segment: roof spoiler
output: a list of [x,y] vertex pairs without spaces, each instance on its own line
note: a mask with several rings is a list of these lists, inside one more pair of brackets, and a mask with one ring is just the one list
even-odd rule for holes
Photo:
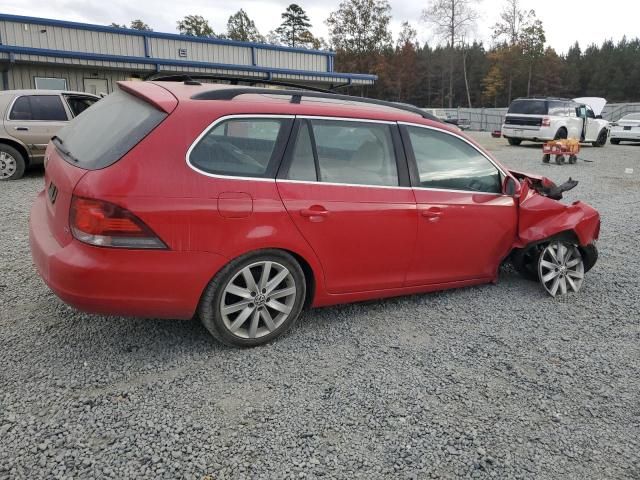
[[177,107],[178,100],[167,90],[158,85],[152,83],[139,81],[118,81],[117,84],[120,89],[152,105],[159,110],[169,114]]

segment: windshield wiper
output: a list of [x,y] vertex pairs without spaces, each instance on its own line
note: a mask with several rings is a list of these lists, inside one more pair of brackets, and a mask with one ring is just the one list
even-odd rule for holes
[[61,138],[57,136],[53,136],[51,139],[55,146],[57,150],[63,154],[65,156],[76,163],[80,161],[75,157],[66,149],[62,147],[62,146],[64,142]]

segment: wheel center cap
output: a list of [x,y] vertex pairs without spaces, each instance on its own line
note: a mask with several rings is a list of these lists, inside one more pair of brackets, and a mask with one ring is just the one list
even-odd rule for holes
[[266,296],[263,294],[259,294],[255,296],[254,303],[257,305],[255,306],[261,307],[265,305],[266,301]]

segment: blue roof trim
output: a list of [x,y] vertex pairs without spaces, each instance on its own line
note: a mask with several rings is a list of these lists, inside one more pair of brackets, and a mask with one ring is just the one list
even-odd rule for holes
[[44,18],[6,14],[0,13],[0,20],[55,26],[101,32],[125,34],[144,37],[176,40],[223,45],[245,47],[249,48],[253,47],[268,50],[273,50],[320,55],[328,55],[335,56],[335,52],[282,46],[258,43],[230,40],[215,38],[207,38],[168,33],[143,31],[132,29],[126,29],[114,27]]
[[379,78],[375,75],[348,73],[326,72],[319,72],[304,70],[295,70],[257,66],[188,61],[147,57],[123,56],[69,51],[55,50],[5,45],[0,45],[0,52],[7,52],[11,54],[19,54],[65,58],[69,58],[98,61],[176,66],[198,68],[213,68],[272,74],[302,75],[316,77],[349,79],[355,80],[375,81]]

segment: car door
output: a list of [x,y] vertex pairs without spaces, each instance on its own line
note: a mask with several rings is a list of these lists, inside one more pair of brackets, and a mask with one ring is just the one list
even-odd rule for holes
[[416,197],[418,217],[417,241],[407,275],[407,286],[437,284],[493,277],[501,260],[509,253],[517,232],[517,208],[513,198],[502,194],[502,180],[505,175],[490,159],[471,143],[457,135],[437,129],[414,125],[401,125],[402,137],[406,148],[414,193]]
[[287,211],[298,229],[317,255],[323,268],[328,293],[360,292],[402,287],[416,236],[416,207],[400,142],[399,133],[395,123],[331,119],[298,118],[277,181],[278,189]]
[[49,141],[56,132],[68,122],[68,115],[64,107],[60,95],[23,95],[16,98],[9,111],[5,124],[6,130],[13,136],[26,145],[30,152],[32,157],[42,157]]
[[586,120],[585,118],[586,126],[586,134],[585,141],[591,142],[597,140],[600,130],[600,122],[596,119],[596,115],[590,106],[586,105]]

